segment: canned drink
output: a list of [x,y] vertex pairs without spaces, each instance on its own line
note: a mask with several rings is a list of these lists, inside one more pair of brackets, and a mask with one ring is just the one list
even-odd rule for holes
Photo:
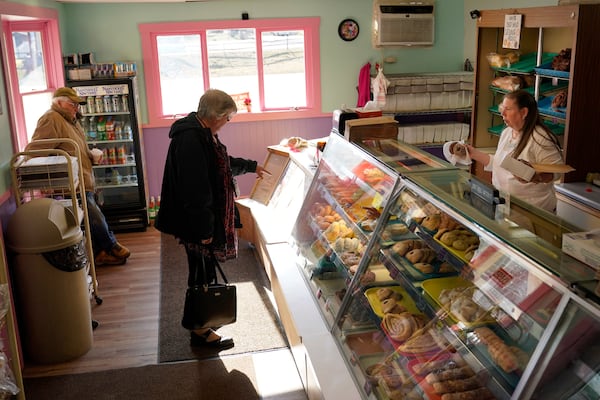
[[111,95],[112,107],[112,111],[115,112],[120,112],[121,110],[121,100],[119,95],[113,95],[112,97]]
[[104,111],[103,101],[102,96],[96,96],[95,99],[95,112],[98,113],[103,113]]
[[113,111],[112,108],[112,100],[110,95],[105,95],[103,98],[103,102],[104,112],[109,113]]

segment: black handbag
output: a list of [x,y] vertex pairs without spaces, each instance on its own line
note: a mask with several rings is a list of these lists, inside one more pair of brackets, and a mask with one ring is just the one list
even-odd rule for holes
[[[182,323],[183,327],[189,330],[208,328],[215,328],[234,323],[237,315],[236,286],[229,284],[225,275],[219,263],[213,255],[213,261],[216,267],[219,271],[224,282],[223,284],[218,283],[218,276],[215,283],[207,284],[200,286],[188,287],[186,293]],[[204,278],[204,282],[207,282],[206,277],[206,267],[204,263],[204,257],[202,257],[203,262],[202,267]]]

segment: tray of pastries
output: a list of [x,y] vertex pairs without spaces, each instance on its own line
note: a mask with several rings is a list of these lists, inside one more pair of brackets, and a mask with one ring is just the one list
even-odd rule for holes
[[478,326],[492,323],[496,323],[491,314],[495,307],[472,283],[460,277],[455,277],[437,278],[424,281],[422,285],[423,290],[427,298],[431,300],[436,306],[446,311],[451,319],[455,322],[460,322],[468,328],[472,328]]
[[422,389],[429,400],[481,400],[496,399],[492,393],[485,385],[485,383],[465,361],[458,354],[454,353],[450,354],[447,353],[425,362],[416,359],[409,361],[408,366],[409,371]]
[[408,266],[407,271],[412,279],[419,281],[439,277],[457,275],[457,271],[450,263],[438,259],[436,251],[432,249],[421,239],[405,239],[394,244],[388,249],[389,255],[397,260],[401,260],[404,265]]
[[364,293],[374,313],[382,319],[385,315],[385,314],[392,313],[398,314],[404,312],[408,312],[416,314],[420,314],[420,312],[412,299],[405,289],[397,285],[392,286],[372,287],[364,291]]

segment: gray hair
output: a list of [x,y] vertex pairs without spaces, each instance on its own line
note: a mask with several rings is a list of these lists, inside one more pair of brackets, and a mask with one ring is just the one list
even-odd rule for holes
[[237,107],[232,97],[223,91],[216,89],[209,89],[201,96],[197,111],[198,118],[215,119],[221,118],[237,111]]
[[72,100],[66,96],[61,96],[57,97],[54,97],[52,100],[52,104],[58,104],[59,101],[68,101],[72,102]]

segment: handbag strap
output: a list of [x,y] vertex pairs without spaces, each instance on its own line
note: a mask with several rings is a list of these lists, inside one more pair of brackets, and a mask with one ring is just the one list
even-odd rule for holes
[[[212,260],[213,261],[221,276],[225,284],[228,284],[228,281],[213,251],[210,252]],[[205,257],[203,255],[202,258],[202,267],[204,279],[205,284],[204,285],[206,288],[208,285],[207,278],[205,261]],[[218,283],[218,278],[217,281]]]

